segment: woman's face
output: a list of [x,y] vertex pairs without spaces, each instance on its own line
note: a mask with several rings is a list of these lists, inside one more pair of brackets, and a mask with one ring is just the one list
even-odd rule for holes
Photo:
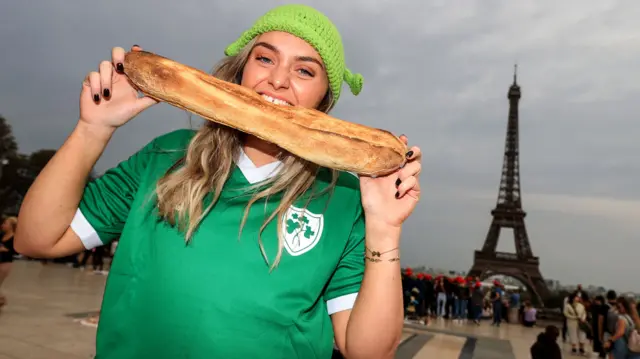
[[285,32],[268,32],[258,37],[244,68],[241,85],[253,89],[269,101],[278,104],[299,106],[307,108],[317,108],[327,93],[329,86],[327,75],[321,58],[312,46],[300,38]]

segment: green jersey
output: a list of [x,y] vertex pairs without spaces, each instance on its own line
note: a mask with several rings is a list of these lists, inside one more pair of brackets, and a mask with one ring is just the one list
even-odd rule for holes
[[[282,223],[284,244],[283,255],[277,268],[269,271],[278,250],[277,223],[274,219],[260,235],[269,262],[263,256],[257,237],[266,217],[277,208],[280,197],[275,195],[252,206],[240,236],[240,226],[249,195],[239,196],[247,186],[264,181],[278,172],[279,162],[257,168],[244,154],[240,155],[217,203],[204,219],[189,243],[185,243],[184,234],[159,217],[153,191],[157,182],[183,155],[195,131],[179,130],[157,138],[135,154],[87,185],[77,212],[71,226],[89,249],[119,238],[118,248],[106,283],[97,335],[97,359],[160,358],[226,358],[294,358],[307,359],[331,357],[334,336],[330,315],[353,307],[364,273],[364,219],[357,177],[342,172],[335,188],[308,202],[307,198],[302,198],[289,208]],[[314,184],[317,192],[331,184],[330,171],[322,170]]]

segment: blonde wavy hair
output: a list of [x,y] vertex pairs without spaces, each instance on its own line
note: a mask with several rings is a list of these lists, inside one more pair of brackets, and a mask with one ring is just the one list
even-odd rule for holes
[[[185,156],[174,165],[159,181],[155,192],[160,216],[185,233],[185,241],[189,242],[201,221],[215,205],[239,155],[245,135],[241,132],[207,120],[197,132],[187,148]],[[284,246],[282,232],[282,218],[289,207],[301,196],[307,193],[316,179],[320,167],[282,150],[277,157],[282,163],[279,173],[270,179],[249,187],[247,191],[258,189],[247,204],[239,230],[239,238],[246,222],[250,207],[258,201],[282,192],[282,199],[275,211],[268,216],[260,228],[258,240],[263,257],[267,263],[270,263],[262,241],[261,234],[269,222],[277,218],[278,250],[271,268],[272,271],[280,262]],[[255,43],[255,38],[236,56],[226,57],[213,68],[212,75],[225,81],[240,84],[244,67],[248,60]],[[333,96],[329,90],[316,110],[328,113],[334,105]],[[331,183],[324,191],[308,196],[308,202],[314,197],[334,188],[338,177],[338,171],[331,170]],[[213,191],[213,197],[211,204],[204,208],[204,198]]]

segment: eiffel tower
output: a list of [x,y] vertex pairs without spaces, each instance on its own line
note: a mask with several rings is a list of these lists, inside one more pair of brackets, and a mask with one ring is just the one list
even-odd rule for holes
[[[473,265],[467,276],[486,278],[493,275],[506,275],[521,281],[531,295],[531,299],[538,304],[543,305],[545,299],[549,297],[550,293],[539,268],[539,258],[533,255],[526,229],[524,220],[526,213],[522,207],[519,166],[519,129],[518,106],[521,95],[520,87],[517,83],[517,64],[514,68],[513,83],[508,90],[509,108],[508,122],[501,179],[496,207],[491,211],[492,219],[482,250],[475,250]],[[509,228],[513,229],[516,253],[498,252],[497,247],[500,233],[502,228]]]

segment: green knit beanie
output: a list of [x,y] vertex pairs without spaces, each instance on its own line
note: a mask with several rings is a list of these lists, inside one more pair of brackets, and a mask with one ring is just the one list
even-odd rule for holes
[[253,26],[242,34],[240,38],[226,48],[225,52],[226,56],[233,56],[237,54],[255,37],[266,32],[275,31],[287,32],[304,40],[314,47],[321,56],[326,68],[331,89],[335,103],[339,99],[343,80],[347,83],[354,95],[358,95],[362,89],[363,83],[362,75],[352,73],[346,66],[342,39],[335,25],[323,14],[309,6],[295,4],[279,6],[269,11],[256,21]]

